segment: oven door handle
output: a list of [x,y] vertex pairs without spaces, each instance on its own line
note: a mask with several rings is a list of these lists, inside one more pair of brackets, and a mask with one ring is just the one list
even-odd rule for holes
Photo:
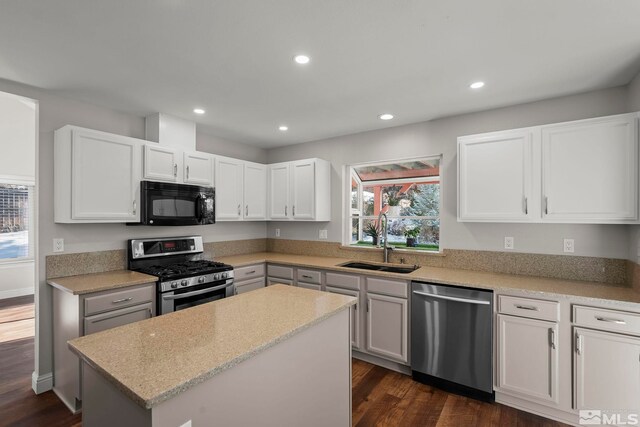
[[202,294],[223,289],[234,285],[233,281],[230,283],[218,286],[185,293],[181,293],[176,295],[162,295],[162,300],[174,300]]

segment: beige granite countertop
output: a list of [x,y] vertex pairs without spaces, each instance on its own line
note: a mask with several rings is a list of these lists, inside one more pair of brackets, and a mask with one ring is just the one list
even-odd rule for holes
[[67,292],[77,295],[137,285],[147,283],[156,282],[158,277],[128,270],[114,271],[56,278],[48,279],[47,283],[52,286]]
[[243,294],[93,334],[69,341],[69,347],[77,354],[134,401],[145,408],[150,408],[226,370],[299,332],[356,303],[356,298],[283,285],[275,285]]
[[349,261],[349,259],[344,258],[309,256],[267,252],[215,258],[216,260],[230,264],[237,268],[242,266],[265,262],[295,266],[336,270],[345,272],[412,280],[426,281],[436,283],[490,289],[496,291],[507,291],[514,290],[536,294],[578,297],[588,301],[602,303],[625,303],[640,304],[640,292],[630,287],[592,282],[576,281],[518,275],[483,272],[468,270],[431,267],[422,267],[409,274],[390,273],[341,267],[339,265]]

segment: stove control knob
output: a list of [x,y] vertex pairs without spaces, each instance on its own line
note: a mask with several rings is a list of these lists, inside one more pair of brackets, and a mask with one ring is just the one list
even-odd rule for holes
[[204,283],[205,281],[205,276],[202,276],[198,278],[198,283]]
[[171,284],[171,288],[175,289],[176,288],[178,287],[178,283],[176,282],[172,282]]
[[188,285],[188,281],[186,280],[182,280],[181,282],[181,286],[185,287],[186,286]]
[[224,272],[222,274],[221,272],[221,276],[224,280],[225,279],[228,277],[228,273]]
[[215,273],[214,275],[213,273],[213,278],[214,280],[218,280],[220,279],[220,275],[219,273]]

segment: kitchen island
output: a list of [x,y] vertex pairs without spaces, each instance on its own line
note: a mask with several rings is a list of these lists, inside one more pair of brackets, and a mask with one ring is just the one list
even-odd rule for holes
[[266,288],[72,340],[68,346],[83,360],[83,426],[177,426],[316,425],[349,426],[351,414],[351,348],[349,307],[356,302],[356,298],[275,284]]

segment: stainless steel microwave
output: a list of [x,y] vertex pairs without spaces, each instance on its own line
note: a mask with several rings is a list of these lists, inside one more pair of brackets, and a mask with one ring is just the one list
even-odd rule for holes
[[181,184],[149,181],[141,181],[141,217],[139,225],[166,226],[198,225],[215,224],[215,189],[211,187],[205,187]]

